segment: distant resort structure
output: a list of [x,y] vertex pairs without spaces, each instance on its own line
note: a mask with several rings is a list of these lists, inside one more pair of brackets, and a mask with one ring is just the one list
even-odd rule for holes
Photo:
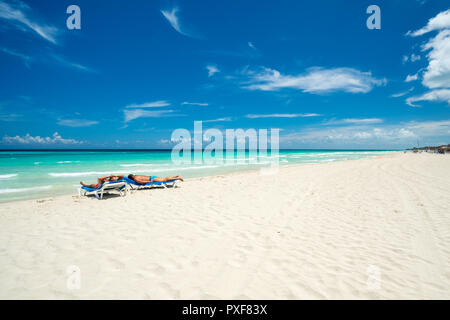
[[415,153],[426,152],[437,153],[441,154],[450,153],[450,144],[446,145],[434,146],[428,146],[420,147],[409,149],[407,150],[411,150]]

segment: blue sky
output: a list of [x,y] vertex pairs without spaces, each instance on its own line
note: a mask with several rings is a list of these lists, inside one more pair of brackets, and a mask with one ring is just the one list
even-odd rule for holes
[[[249,1],[81,1],[0,1],[0,148],[171,148],[171,132],[177,128],[193,129],[193,120],[204,120],[203,128],[231,129],[236,128],[280,128],[280,145],[284,148],[405,148],[417,145],[450,143],[450,14],[448,1],[324,1]],[[68,30],[66,8],[73,3],[81,8],[81,30]],[[381,30],[368,30],[366,8],[374,3],[381,8]]]

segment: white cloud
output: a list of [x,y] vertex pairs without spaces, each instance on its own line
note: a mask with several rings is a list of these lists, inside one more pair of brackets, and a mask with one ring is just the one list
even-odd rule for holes
[[155,118],[171,116],[175,116],[171,113],[175,112],[172,110],[159,110],[155,111],[151,110],[135,109],[127,109],[123,110],[124,114],[125,122],[128,122],[139,118],[143,118],[148,117]]
[[30,11],[30,7],[22,2],[17,1],[13,4],[9,4],[3,1],[0,1],[0,19],[4,19],[8,21],[17,28],[21,30],[28,31],[28,30],[33,31],[46,40],[55,44],[57,43],[56,38],[57,33],[58,35],[58,29],[55,27],[42,24],[30,19],[26,13]]
[[349,118],[345,119],[334,119],[324,122],[325,125],[327,125],[334,124],[332,125],[341,124],[352,124],[363,125],[381,123],[383,122],[383,119],[377,118]]
[[410,60],[412,62],[418,61],[422,58],[421,57],[420,55],[416,55],[413,53],[412,55],[411,53]]
[[210,105],[208,103],[192,102],[185,102],[187,101],[180,103],[183,105],[189,105],[202,106],[206,106]]
[[405,78],[405,82],[411,82],[417,80],[418,80],[418,75],[417,73],[413,75],[407,75],[406,80]]
[[439,32],[437,36],[428,41],[423,47],[424,51],[430,50],[427,56],[429,63],[423,74],[423,85],[431,89],[438,88],[450,88],[450,29]]
[[254,119],[259,118],[289,118],[308,117],[313,117],[322,116],[319,114],[311,113],[308,113],[304,114],[248,114],[247,113],[246,118]]
[[306,73],[298,75],[283,75],[278,71],[273,69],[265,68],[258,72],[246,70],[245,75],[250,78],[245,84],[244,88],[252,90],[274,91],[285,88],[297,89],[309,93],[319,94],[340,91],[355,93],[365,93],[370,91],[375,86],[379,86],[384,84],[387,80],[374,78],[370,72],[363,72],[350,68],[339,68],[327,69],[319,67],[308,68]]
[[161,10],[161,12],[165,18],[166,18],[170,25],[179,33],[186,36],[193,37],[194,37],[194,34],[185,30],[185,28],[182,29],[179,18],[177,15],[178,11],[179,13],[179,9],[178,7],[174,7],[171,11],[167,10]]
[[8,144],[42,144],[46,145],[53,144],[80,144],[84,142],[73,139],[68,139],[62,138],[62,136],[56,132],[50,137],[31,136],[29,133],[24,136],[9,136],[5,135],[2,140],[3,143]]
[[179,24],[177,15],[176,15],[179,9],[176,7],[174,7],[171,11],[163,10],[161,10],[161,12],[175,30],[181,34],[183,34],[183,32],[182,32]]
[[[427,52],[428,65],[423,72],[422,80],[422,84],[431,90],[420,96],[411,97],[406,100],[406,103],[411,106],[418,106],[413,103],[419,101],[425,101],[446,102],[450,104],[449,94],[450,82],[450,9],[440,13],[429,20],[426,26],[414,32],[408,32],[408,35],[415,37],[420,36],[432,31],[438,31],[437,35],[426,42],[422,47],[422,51]],[[416,80],[415,79],[411,77],[410,80]]]
[[214,65],[207,65],[206,68],[208,72],[208,76],[211,77],[216,73],[220,72],[220,70]]
[[430,19],[429,20],[426,26],[416,31],[412,32],[413,31],[408,31],[407,35],[414,36],[412,37],[420,36],[426,33],[436,30],[446,29],[450,28],[450,9],[440,13],[436,16]]
[[134,104],[128,105],[124,108],[148,108],[161,107],[170,106],[170,103],[164,100],[158,100],[160,101],[148,102],[141,104]]
[[230,121],[232,120],[231,117],[223,117],[225,118],[221,118],[209,120],[203,120],[202,122],[206,123],[211,122],[219,122]]
[[57,123],[58,125],[72,127],[86,127],[98,124],[99,122],[97,121],[81,119],[66,119],[62,120],[59,120]]
[[417,122],[413,121],[409,122],[389,125],[375,124],[360,124],[343,126],[313,127],[299,130],[295,132],[288,132],[280,135],[280,144],[284,147],[320,146],[324,147],[341,148],[349,147],[360,148],[399,148],[410,147],[416,144],[418,139],[430,145],[437,144],[441,141],[447,141],[450,137],[450,120],[444,120],[442,121],[431,121]]
[[443,120],[441,121],[428,121],[420,122],[412,121],[407,123],[406,126],[407,129],[416,132],[418,136],[428,137],[439,136],[450,136],[450,120]]
[[404,96],[408,94],[414,90],[414,87],[412,87],[406,91],[401,92],[397,93],[391,95],[391,97],[394,97],[395,98]]
[[405,55],[404,57],[403,55],[403,61],[404,63],[410,61],[410,62],[414,62],[417,61],[421,59],[421,56],[419,55],[417,55],[413,53],[409,56]]
[[406,103],[411,106],[414,107],[419,107],[419,105],[415,105],[414,103],[418,101],[440,101],[447,102],[450,106],[450,89],[435,89],[437,90],[432,90],[421,95],[417,96],[410,97],[406,99]]
[[252,42],[248,42],[248,46],[251,48],[256,50],[256,48]]

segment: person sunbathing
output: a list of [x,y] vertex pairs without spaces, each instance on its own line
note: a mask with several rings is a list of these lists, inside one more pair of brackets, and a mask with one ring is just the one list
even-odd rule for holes
[[143,185],[150,182],[166,182],[174,180],[177,180],[184,181],[182,177],[180,176],[179,176],[159,177],[155,176],[135,175],[131,174],[127,176],[129,179],[134,181],[139,184],[143,184]]
[[101,177],[99,177],[97,181],[97,184],[86,184],[81,181],[80,182],[81,185],[85,187],[92,188],[96,189],[104,183],[110,181],[118,181],[124,178],[124,175],[116,175],[110,174],[112,175]]

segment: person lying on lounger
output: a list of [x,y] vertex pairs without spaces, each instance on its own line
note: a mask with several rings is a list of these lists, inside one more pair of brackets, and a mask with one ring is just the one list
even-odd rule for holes
[[135,175],[131,174],[127,176],[129,179],[134,181],[139,184],[145,185],[146,183],[153,182],[165,182],[169,181],[176,180],[184,181],[182,177],[180,176],[179,176],[159,177],[155,176]]
[[96,189],[97,188],[103,184],[104,182],[111,181],[118,181],[124,178],[124,175],[115,175],[111,174],[111,175],[98,178],[97,184],[86,184],[81,181],[80,182],[81,185],[85,187],[92,188]]

